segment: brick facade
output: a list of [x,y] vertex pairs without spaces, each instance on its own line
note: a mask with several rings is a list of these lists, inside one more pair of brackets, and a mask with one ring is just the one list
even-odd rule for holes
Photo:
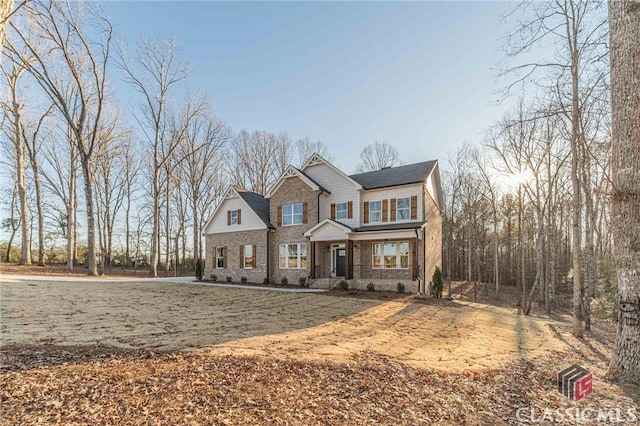
[[[272,223],[275,227],[275,231],[271,233],[270,238],[271,261],[270,268],[271,275],[270,279],[274,283],[280,283],[285,276],[290,284],[298,284],[300,277],[309,277],[312,261],[312,243],[302,234],[318,223],[318,194],[298,177],[290,177],[285,180],[270,198],[270,215]],[[279,260],[279,244],[293,244],[295,243],[305,243],[307,247],[307,267],[303,269],[280,269]],[[286,204],[306,203],[307,209],[307,222],[300,225],[283,226],[277,224],[278,209]]]
[[[267,250],[268,230],[264,230],[242,231],[206,235],[207,253],[208,255],[205,264],[204,279],[210,279],[211,275],[216,275],[219,282],[226,282],[226,277],[230,276],[234,282],[240,282],[242,277],[247,277],[247,282],[262,283],[268,275],[267,270],[268,255]],[[250,269],[241,268],[240,253],[240,245],[255,245],[256,249],[255,257],[256,265]],[[219,246],[226,247],[227,258],[226,261],[226,268],[216,268],[215,260],[216,252],[215,248]]]
[[425,261],[424,269],[425,281],[427,284],[431,281],[436,265],[442,270],[442,228],[443,224],[442,215],[436,204],[429,194],[425,191],[424,197],[425,199],[425,219],[427,223],[425,228],[424,245],[425,252],[423,257]]

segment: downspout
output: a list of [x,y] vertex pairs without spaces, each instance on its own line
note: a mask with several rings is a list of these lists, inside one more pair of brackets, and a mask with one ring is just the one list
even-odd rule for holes
[[267,227],[266,242],[266,279],[270,282],[271,282],[270,269],[270,263],[271,259],[270,252],[270,235],[272,231],[271,228]]
[[[422,281],[420,277],[419,272],[418,265],[414,265],[415,270],[418,283],[418,293],[423,294],[424,294],[424,292],[422,286]],[[414,247],[414,252],[415,250],[416,254],[415,258],[418,259],[418,263],[421,263],[419,262],[418,253],[419,255],[418,249],[418,245],[419,237],[418,228],[414,229],[416,236],[416,243]]]
[[[313,257],[312,261],[313,261],[311,270],[309,271],[308,284],[310,281],[312,275],[314,280],[315,280],[317,274],[316,267],[316,263],[317,251],[314,246],[313,253]],[[320,190],[317,195],[317,219],[316,224],[320,223],[320,196],[325,192],[321,186]],[[311,241],[309,236],[310,244],[316,244]]]

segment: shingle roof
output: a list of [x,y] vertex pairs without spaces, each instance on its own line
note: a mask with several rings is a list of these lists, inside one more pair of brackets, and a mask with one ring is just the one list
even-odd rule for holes
[[270,207],[269,200],[265,199],[262,195],[242,189],[236,187],[236,190],[243,199],[259,217],[269,228],[274,228],[270,221]]
[[436,160],[433,160],[424,162],[383,169],[375,171],[351,175],[349,177],[360,184],[365,189],[372,189],[403,185],[424,182],[437,162]]
[[376,225],[368,225],[364,226],[354,229],[355,232],[380,231],[391,230],[395,230],[416,229],[421,227],[427,222],[405,222],[403,223],[391,223]]

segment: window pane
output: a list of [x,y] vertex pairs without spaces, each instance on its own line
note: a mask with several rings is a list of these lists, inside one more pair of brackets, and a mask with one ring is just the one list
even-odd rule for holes
[[292,223],[292,216],[288,215],[287,216],[283,215],[283,225],[291,225]]
[[395,255],[391,256],[385,255],[384,258],[384,267],[387,268],[395,268],[396,266],[396,257]]
[[409,252],[409,243],[407,242],[401,242],[400,245],[400,251],[401,255],[407,255]]
[[303,212],[303,205],[304,204],[301,203],[293,205],[294,209],[294,213],[298,214],[302,214]]
[[392,255],[395,257],[396,253],[396,243],[394,242],[386,242],[384,245],[384,252],[385,256]]
[[292,213],[292,205],[284,205],[282,209],[282,214],[285,215],[291,215]]
[[279,268],[282,269],[286,268],[286,245],[282,244],[280,245],[279,246]]
[[381,205],[382,205],[381,201],[373,201],[371,202],[370,203],[370,219],[369,217],[370,222],[381,222],[382,220],[382,210]]

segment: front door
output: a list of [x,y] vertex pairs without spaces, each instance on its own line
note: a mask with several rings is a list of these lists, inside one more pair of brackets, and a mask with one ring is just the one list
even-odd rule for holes
[[346,250],[343,245],[339,247],[335,247],[333,251],[334,256],[333,263],[335,272],[335,276],[340,277],[345,277],[345,270]]

